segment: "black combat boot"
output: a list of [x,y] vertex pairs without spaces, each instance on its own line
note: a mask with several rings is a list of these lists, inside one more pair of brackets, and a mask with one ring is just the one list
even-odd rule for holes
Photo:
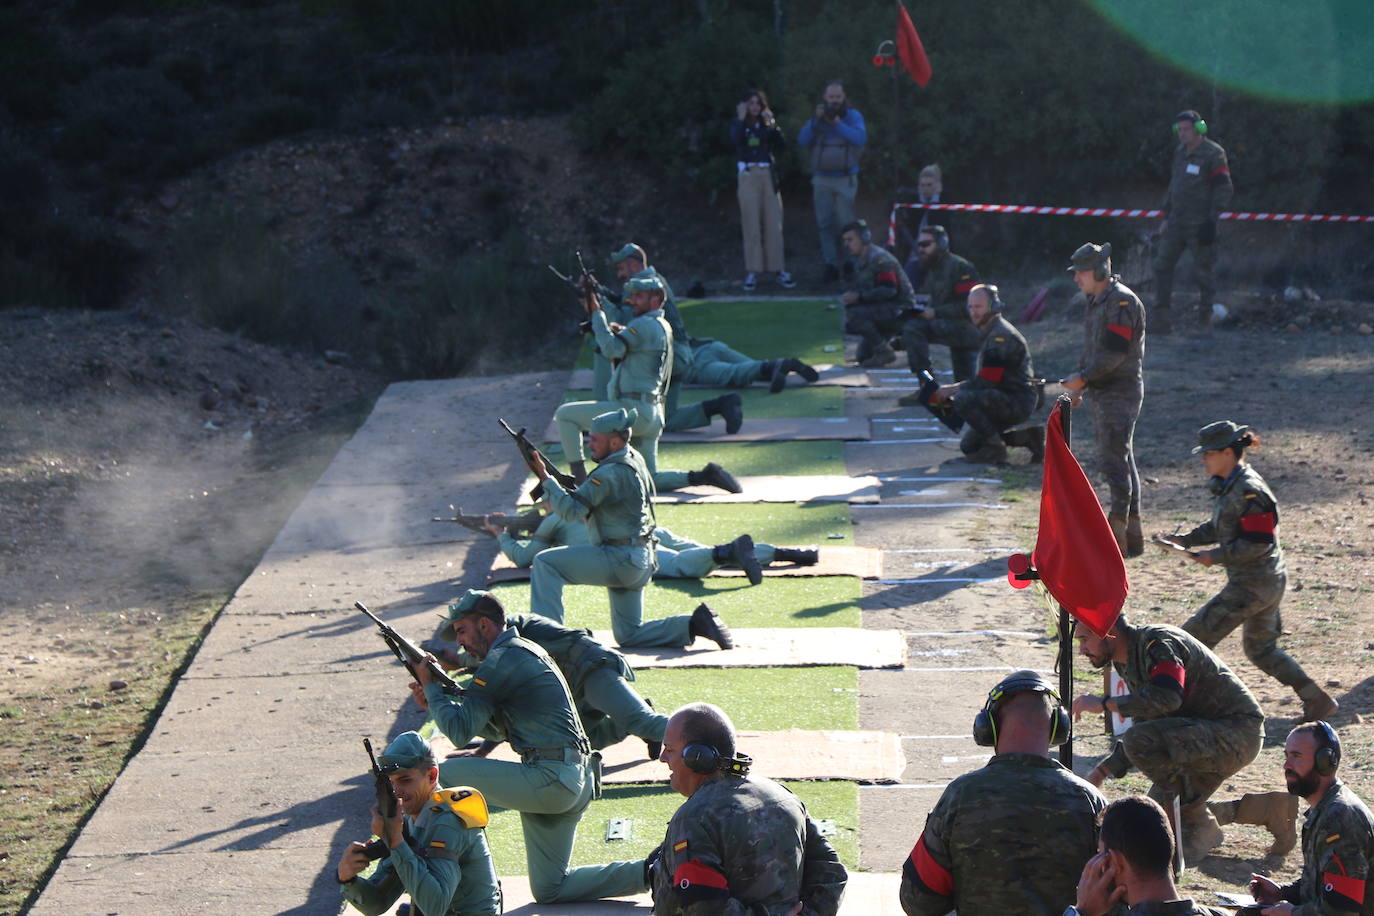
[[706,603],[700,603],[692,614],[690,622],[689,635],[696,637],[702,637],[716,642],[721,649],[728,650],[734,648],[734,642],[728,627]]
[[711,461],[701,471],[688,471],[688,483],[695,486],[699,485],[714,486],[727,492],[737,494],[742,492],[742,488],[734,476],[717,463]]
[[813,367],[794,358],[777,360],[771,379],[770,388],[771,393],[779,393],[784,389],[788,372],[795,372],[809,383],[815,383],[819,378],[819,374]]
[[727,435],[738,432],[742,425],[743,419],[743,413],[742,400],[739,394],[734,392],[701,402],[708,418],[715,416],[724,417]]
[[731,542],[713,547],[712,559],[718,565],[734,565],[743,570],[752,585],[759,585],[762,581],[762,568],[755,554],[754,542],[750,534],[742,534]]
[[801,549],[777,547],[774,552],[774,562],[785,563],[791,563],[801,566],[812,566],[818,563],[818,550],[814,548]]
[[[658,760],[662,752],[662,744],[661,740],[652,740],[645,737],[645,742],[649,760],[654,761]],[[644,702],[651,710],[655,708],[653,702],[650,698],[644,697]]]
[[1037,464],[1043,462],[1044,456],[1044,449],[1045,431],[1043,425],[1004,431],[1001,436],[1007,446],[1016,447],[1026,447],[1030,452],[1030,463]]

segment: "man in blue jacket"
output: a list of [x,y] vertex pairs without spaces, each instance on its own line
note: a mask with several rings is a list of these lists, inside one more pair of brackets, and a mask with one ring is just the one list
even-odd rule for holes
[[839,80],[833,80],[825,86],[822,102],[817,105],[812,118],[800,130],[798,144],[811,150],[813,197],[819,234],[822,257],[826,264],[824,282],[839,280],[842,253],[838,246],[841,228],[854,221],[854,204],[857,193],[860,161],[867,137],[863,115],[849,104],[843,85]]

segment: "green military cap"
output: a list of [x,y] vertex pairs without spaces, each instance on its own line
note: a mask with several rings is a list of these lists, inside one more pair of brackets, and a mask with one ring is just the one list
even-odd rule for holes
[[621,407],[606,413],[600,414],[592,420],[590,428],[591,432],[602,434],[618,432],[629,432],[638,416],[637,409]]
[[1198,432],[1198,445],[1192,449],[1192,455],[1204,451],[1212,451],[1225,449],[1236,442],[1246,433],[1250,431],[1250,427],[1241,425],[1229,420],[1223,420],[1214,422],[1203,427]]
[[1111,243],[1104,243],[1100,246],[1092,243],[1085,243],[1076,250],[1071,257],[1071,265],[1067,270],[1071,272],[1082,270],[1106,270],[1110,268]]
[[639,291],[646,291],[657,292],[663,295],[667,295],[662,280],[648,270],[637,273],[627,281],[624,288],[626,292],[631,293]]
[[487,617],[494,620],[504,616],[504,608],[494,594],[486,590],[468,589],[458,601],[449,605],[447,615],[443,617],[447,625],[441,630],[440,637],[451,641],[455,639],[453,624],[462,617],[473,614]]
[[385,774],[400,770],[434,765],[434,755],[428,743],[415,731],[407,731],[398,736],[389,743],[384,751],[377,759],[379,770]]
[[635,243],[627,243],[620,249],[611,255],[610,262],[613,266],[631,258],[637,258],[643,264],[647,264],[647,256],[643,249]]

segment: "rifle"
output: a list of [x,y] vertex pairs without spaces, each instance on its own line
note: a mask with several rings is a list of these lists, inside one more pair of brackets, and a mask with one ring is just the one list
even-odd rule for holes
[[920,390],[920,399],[922,403],[933,416],[953,432],[960,432],[964,422],[948,403],[937,403],[932,400],[933,395],[941,386],[928,369],[920,372],[918,376],[922,382]]
[[377,625],[381,637],[396,656],[405,666],[413,678],[418,681],[417,666],[423,666],[428,672],[432,681],[439,684],[446,690],[458,693],[464,692],[455,681],[451,678],[434,662],[425,658],[425,653],[374,614],[360,602],[355,602],[355,607],[367,616]]
[[1176,551],[1184,554],[1190,558],[1196,558],[1197,554],[1187,548],[1165,539],[1158,535],[1153,535],[1150,540],[1156,544],[1169,550]]
[[[504,419],[500,417],[499,422],[502,427],[513,439],[528,469],[538,477],[540,468],[566,489],[571,490],[578,486],[578,481],[573,477],[560,471],[546,458],[542,455],[525,434],[526,428],[522,427],[517,433]],[[530,492],[531,498],[537,502],[543,498],[543,483],[541,479]]]
[[[504,529],[514,536],[531,534],[543,520],[543,515],[536,510],[511,516],[497,515],[491,517],[492,523]],[[461,507],[453,517],[433,517],[432,522],[455,523],[475,532],[490,535],[485,526],[486,515],[463,515]]]
[[[381,772],[370,739],[364,737],[363,742],[371,763],[371,773],[374,779],[377,805],[378,811],[384,819],[394,819],[398,813],[398,805],[389,777]],[[370,861],[388,856],[390,851],[384,839],[379,837],[367,842],[364,851]]]

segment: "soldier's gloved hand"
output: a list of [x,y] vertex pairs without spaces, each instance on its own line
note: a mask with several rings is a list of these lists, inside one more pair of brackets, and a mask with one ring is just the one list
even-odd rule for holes
[[1213,219],[1205,222],[1198,228],[1197,239],[1200,244],[1207,245],[1213,244],[1216,238],[1216,223]]

